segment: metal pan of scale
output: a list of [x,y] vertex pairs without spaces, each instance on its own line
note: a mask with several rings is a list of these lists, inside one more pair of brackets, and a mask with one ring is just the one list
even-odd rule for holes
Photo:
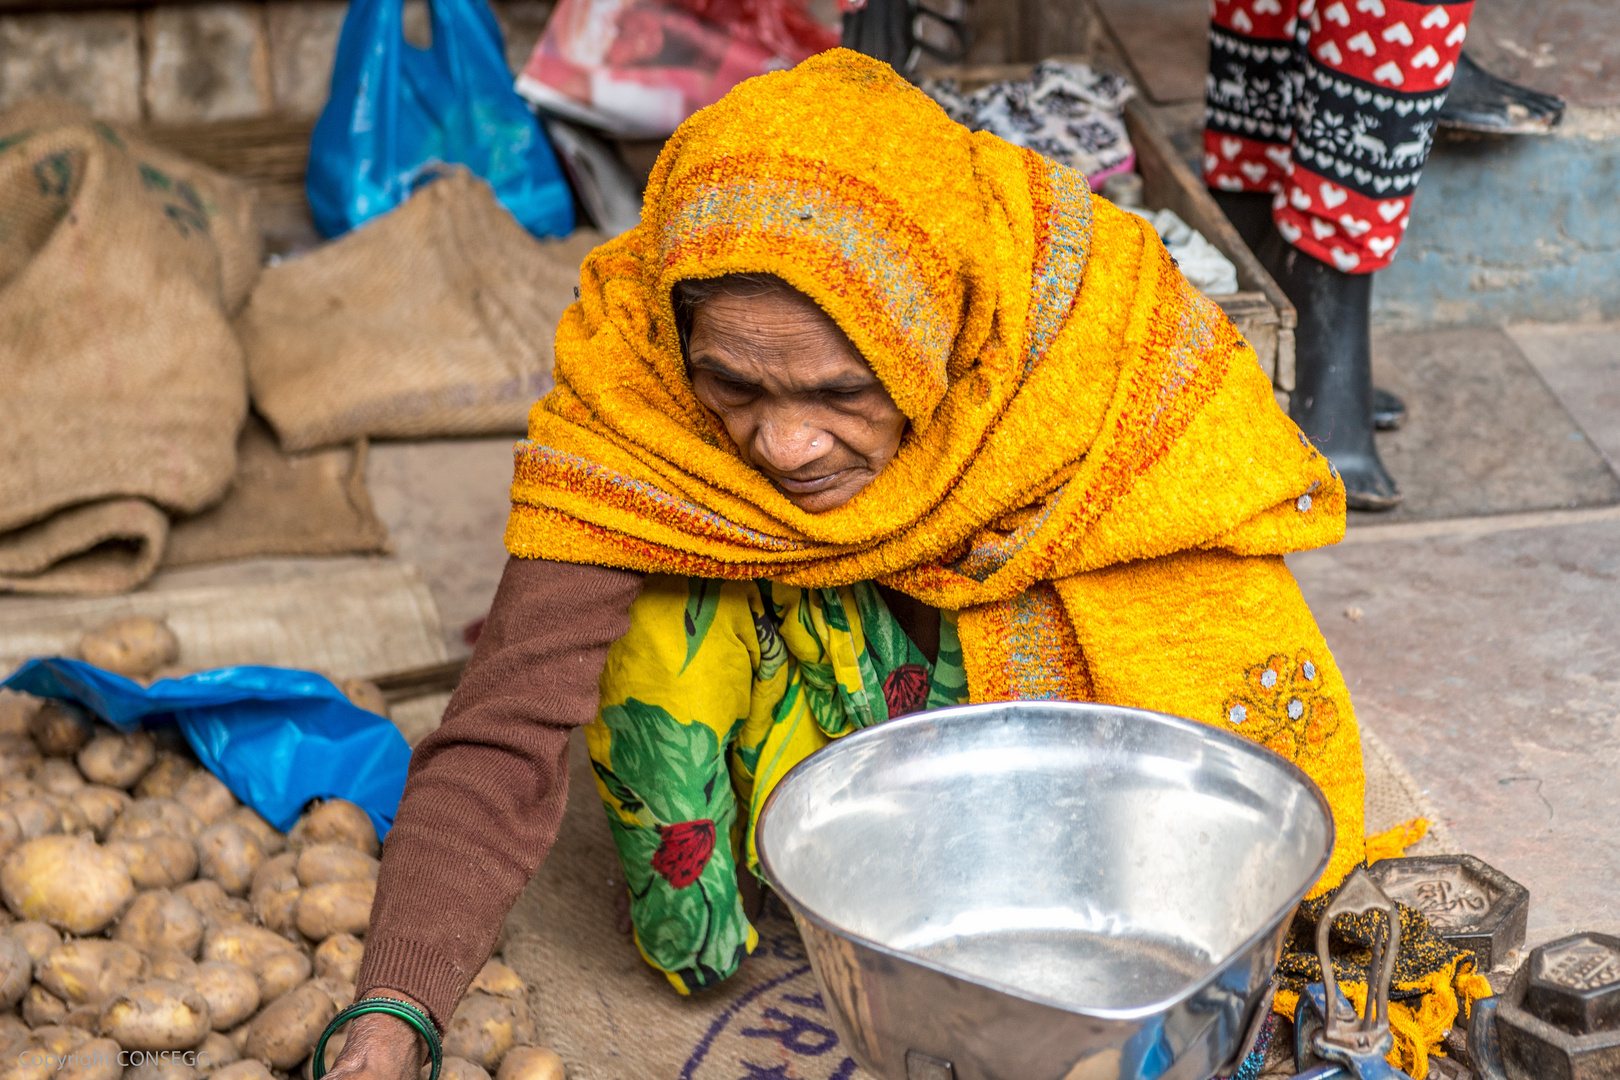
[[760,817],[756,839],[765,876],[793,911],[837,1028],[854,1058],[884,1080],[1204,1080],[1231,1063],[1261,1009],[1289,918],[1328,863],[1334,825],[1321,791],[1293,764],[1235,734],[1149,711],[1088,704],[1024,702],[948,708],[896,720],[845,737],[800,764],[776,787]]

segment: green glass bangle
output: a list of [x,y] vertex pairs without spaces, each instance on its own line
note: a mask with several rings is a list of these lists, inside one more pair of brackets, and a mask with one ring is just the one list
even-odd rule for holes
[[443,1056],[439,1035],[429,1018],[421,1009],[400,1000],[388,998],[372,998],[356,1002],[339,1013],[324,1030],[316,1045],[311,1065],[313,1080],[319,1080],[325,1074],[324,1054],[327,1043],[340,1027],[361,1015],[374,1013],[394,1016],[412,1026],[427,1044],[431,1063],[430,1080],[439,1080]]

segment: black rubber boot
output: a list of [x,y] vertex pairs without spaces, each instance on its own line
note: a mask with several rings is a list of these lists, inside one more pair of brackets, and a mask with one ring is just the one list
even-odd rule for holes
[[1498,134],[1543,134],[1560,122],[1565,107],[1562,99],[1556,96],[1537,92],[1496,77],[1480,67],[1465,53],[1461,53],[1439,117],[1439,126]]
[[842,46],[885,62],[902,74],[908,73],[917,60],[914,37],[912,32],[913,6],[910,0],[869,0],[862,6],[843,14],[841,42]]
[[1261,192],[1228,192],[1211,189],[1211,194],[1223,213],[1234,226],[1250,251],[1257,253],[1275,232],[1272,213],[1273,194]]
[[[1224,214],[1233,225],[1250,250],[1258,254],[1270,244],[1272,236],[1276,236],[1272,215],[1273,196],[1265,193],[1243,192],[1226,192],[1211,190],[1212,195]],[[1406,417],[1406,406],[1399,397],[1388,391],[1376,388],[1373,391],[1373,417],[1377,430],[1394,430],[1402,426]]]
[[1372,274],[1347,275],[1283,243],[1280,236],[1268,244],[1264,260],[1297,310],[1295,387],[1290,400],[1290,415],[1321,452],[1335,465],[1345,484],[1350,509],[1372,511],[1393,509],[1401,500],[1400,492],[1379,458],[1374,440],[1373,399],[1370,353],[1370,307]]
[[1407,414],[1407,410],[1404,401],[1392,392],[1374,386],[1373,395],[1373,419],[1376,430],[1383,431],[1397,430],[1404,424]]

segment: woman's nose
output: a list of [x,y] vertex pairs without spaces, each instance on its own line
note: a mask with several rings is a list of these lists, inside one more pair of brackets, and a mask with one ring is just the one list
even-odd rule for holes
[[794,416],[767,416],[761,421],[755,436],[755,449],[764,464],[779,474],[790,474],[811,464],[826,454],[833,440],[825,431]]

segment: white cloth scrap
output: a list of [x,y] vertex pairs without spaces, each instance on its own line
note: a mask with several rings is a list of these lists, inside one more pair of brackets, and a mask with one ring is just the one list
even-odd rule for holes
[[1168,209],[1152,211],[1137,207],[1123,207],[1152,224],[1185,277],[1205,294],[1210,296],[1227,295],[1238,291],[1235,266],[1208,240]]
[[1098,73],[1085,64],[1044,61],[1036,65],[1028,79],[993,83],[971,93],[963,93],[954,79],[929,80],[921,86],[955,120],[972,130],[986,130],[1016,145],[1023,146],[1095,178],[1127,165],[1134,155],[1120,111],[1135,92],[1129,81],[1117,75]]

